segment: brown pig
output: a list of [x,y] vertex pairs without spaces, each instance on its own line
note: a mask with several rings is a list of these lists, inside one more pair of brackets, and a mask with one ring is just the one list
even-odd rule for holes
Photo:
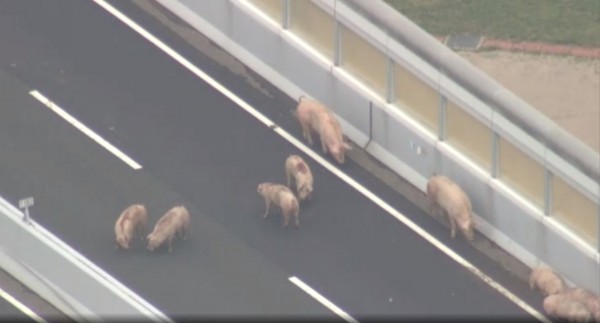
[[548,315],[563,319],[572,322],[592,322],[592,316],[590,311],[586,309],[585,305],[562,294],[554,294],[546,297],[543,302],[543,308]]
[[472,217],[471,204],[470,199],[461,188],[447,177],[439,175],[435,175],[430,178],[427,184],[426,192],[431,208],[440,209],[446,213],[451,227],[451,238],[455,237],[457,226],[466,239],[470,241],[474,240],[474,225]]
[[301,96],[299,99],[296,111],[296,116],[302,128],[304,138],[311,146],[313,142],[311,133],[314,132],[319,134],[322,147],[323,153],[329,152],[339,164],[345,163],[345,151],[353,149],[350,145],[344,141],[342,131],[339,122],[328,108],[315,100],[311,100]]
[[313,189],[313,178],[312,173],[308,165],[300,156],[296,155],[290,155],[286,160],[285,165],[285,169],[287,181],[287,186],[291,188],[291,183],[292,177],[296,184],[296,190],[300,201],[311,198],[312,193]]
[[186,240],[186,235],[190,222],[190,217],[186,208],[182,205],[180,206],[175,206],[164,214],[156,223],[153,231],[147,237],[148,243],[147,248],[151,251],[153,251],[160,246],[166,241],[168,240],[168,249],[171,254],[172,250],[172,241],[175,235],[179,233],[182,238]]
[[143,239],[144,232],[147,222],[147,212],[145,206],[140,204],[133,204],[126,208],[120,215],[115,224],[116,248],[129,249],[131,241],[136,233]]
[[257,192],[265,199],[266,209],[264,216],[266,218],[269,213],[270,204],[273,204],[280,208],[282,214],[284,219],[284,227],[288,225],[291,216],[293,215],[295,219],[295,226],[299,228],[299,204],[296,198],[292,192],[288,187],[282,185],[269,182],[265,182],[258,185]]
[[600,297],[596,296],[590,291],[583,288],[577,287],[572,287],[565,290],[562,294],[571,299],[582,303],[591,314],[594,319],[598,322],[600,322]]
[[563,279],[555,272],[549,267],[545,266],[538,266],[532,270],[529,281],[530,289],[539,288],[545,296],[557,294],[564,292],[567,288],[567,286]]

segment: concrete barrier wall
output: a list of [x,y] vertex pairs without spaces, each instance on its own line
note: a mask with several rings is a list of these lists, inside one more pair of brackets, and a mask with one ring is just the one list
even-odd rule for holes
[[121,319],[141,319],[155,321],[170,321],[167,317],[86,259],[34,221],[28,223],[23,220],[23,213],[0,197],[0,266],[7,272],[68,316],[78,321],[91,321]]
[[[523,198],[466,158],[458,151],[425,129],[408,115],[388,104],[340,68],[323,59],[295,35],[275,24],[247,1],[231,1],[157,0],[160,4],[181,18],[293,98],[305,93],[328,105],[341,119],[342,126],[348,137],[419,189],[424,190],[427,179],[433,171],[449,175],[459,183],[472,198],[479,231],[531,267],[543,262],[553,267],[570,282],[600,294],[600,256],[595,248],[581,242],[578,237],[551,218],[544,215]],[[409,70],[425,80],[439,80],[435,87],[445,94],[461,98],[465,101],[475,100],[468,91],[443,75],[436,75],[437,71],[405,47],[391,40],[390,48],[396,49]],[[473,110],[502,133],[512,134],[519,141],[527,134],[514,134],[514,126],[500,115],[493,116]],[[599,194],[594,182],[580,175],[581,183],[593,200],[597,200]],[[559,157],[555,155],[557,168],[568,174],[580,174]],[[342,2],[336,1],[336,19],[345,19],[344,14],[352,11]],[[546,159],[550,153],[543,150]]]

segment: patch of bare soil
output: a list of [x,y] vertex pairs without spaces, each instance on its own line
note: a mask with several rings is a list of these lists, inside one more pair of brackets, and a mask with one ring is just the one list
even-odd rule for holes
[[593,59],[496,51],[484,52],[459,52],[460,55],[508,89],[553,120],[560,126],[581,140],[596,151],[600,153],[600,60]]

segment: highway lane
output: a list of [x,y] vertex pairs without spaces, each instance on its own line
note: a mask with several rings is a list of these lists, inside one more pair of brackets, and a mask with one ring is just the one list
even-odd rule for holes
[[[7,50],[0,54],[0,66],[22,82],[23,87],[37,88],[111,142],[128,152],[145,167],[135,172],[57,118],[28,102],[31,111],[3,120],[3,129],[12,129],[12,133],[3,133],[3,148],[12,148],[10,161],[2,160],[2,194],[14,200],[35,188],[40,222],[168,314],[218,313],[195,296],[200,290],[218,294],[221,287],[209,284],[216,274],[225,280],[233,275],[241,286],[248,264],[238,260],[235,272],[222,273],[220,263],[208,264],[216,258],[226,258],[229,265],[236,263],[231,255],[235,247],[245,250],[246,261],[269,267],[278,274],[263,278],[269,289],[260,294],[273,295],[270,284],[278,286],[273,276],[296,275],[354,316],[391,315],[527,316],[520,309],[317,164],[310,162],[316,177],[316,199],[302,209],[302,230],[280,230],[278,218],[259,219],[264,206],[255,192],[256,183],[267,180],[283,181],[283,159],[296,149],[269,130],[91,3],[66,1],[49,4],[2,2],[0,41]],[[126,255],[112,251],[112,221],[123,205],[142,199],[155,209],[154,219],[171,204],[185,201],[197,220],[190,242],[178,243],[170,262],[141,250]],[[241,96],[298,136],[298,128],[282,107],[292,108],[293,102],[265,83],[272,98],[252,88],[246,81],[198,52],[128,4],[119,5],[152,29]],[[450,241],[447,230],[350,161],[344,170],[518,294],[536,304],[538,300],[525,286],[460,240]],[[231,304],[231,311],[266,311],[253,303],[258,286],[251,286]],[[230,235],[230,248],[226,251],[214,242]],[[156,281],[169,268],[178,272],[168,281]],[[313,313],[320,312],[308,304],[289,307],[288,314],[305,305]],[[197,268],[211,266],[202,275]],[[19,150],[24,144],[36,149]]]
[[[0,132],[0,147],[4,153],[0,162],[1,194],[14,203],[23,193],[35,196],[36,204],[30,211],[32,217],[125,284],[167,313],[174,316],[207,315],[271,315],[275,316],[302,315],[334,316],[330,312],[287,281],[288,277],[282,270],[270,263],[195,208],[193,204],[144,172],[135,171],[83,135],[48,109],[41,108],[40,104],[28,94],[24,86],[0,70],[0,91],[5,105]],[[174,255],[165,254],[165,250],[151,255],[138,240],[133,245],[137,248],[128,253],[115,250],[113,226],[117,216],[129,204],[139,202],[146,204],[153,224],[170,206],[184,203],[193,215],[192,228],[187,243],[176,243]]]

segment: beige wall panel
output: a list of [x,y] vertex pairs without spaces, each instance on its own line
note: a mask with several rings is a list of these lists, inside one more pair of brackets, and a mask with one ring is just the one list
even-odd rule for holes
[[585,240],[597,247],[600,222],[599,217],[599,210],[598,205],[584,196],[561,179],[554,175],[552,182],[552,198],[553,202],[551,215],[559,221],[569,227],[580,235]]
[[458,148],[470,157],[474,161],[479,164],[487,170],[491,172],[491,141],[492,133],[490,129],[467,113],[451,101],[447,99],[446,110],[446,129],[447,141]]
[[519,150],[513,145],[504,139],[500,137],[499,162],[499,178],[516,189],[532,202],[542,210],[543,204],[544,170],[542,166]]
[[309,0],[290,0],[290,30],[296,34],[316,49],[322,54],[333,62],[335,39],[334,41],[335,29],[335,25],[332,17]]
[[346,27],[342,27],[342,42],[341,65],[346,70],[363,81],[368,87],[385,99],[387,72],[387,59],[385,55],[373,46],[361,38]]
[[251,3],[255,5],[258,8],[276,21],[281,26],[283,22],[283,14],[284,0],[251,0]]
[[432,88],[413,75],[405,69],[397,64],[394,65],[394,91],[395,101],[401,104],[406,110],[434,132],[437,134],[439,115],[439,103],[440,97],[437,91]]

